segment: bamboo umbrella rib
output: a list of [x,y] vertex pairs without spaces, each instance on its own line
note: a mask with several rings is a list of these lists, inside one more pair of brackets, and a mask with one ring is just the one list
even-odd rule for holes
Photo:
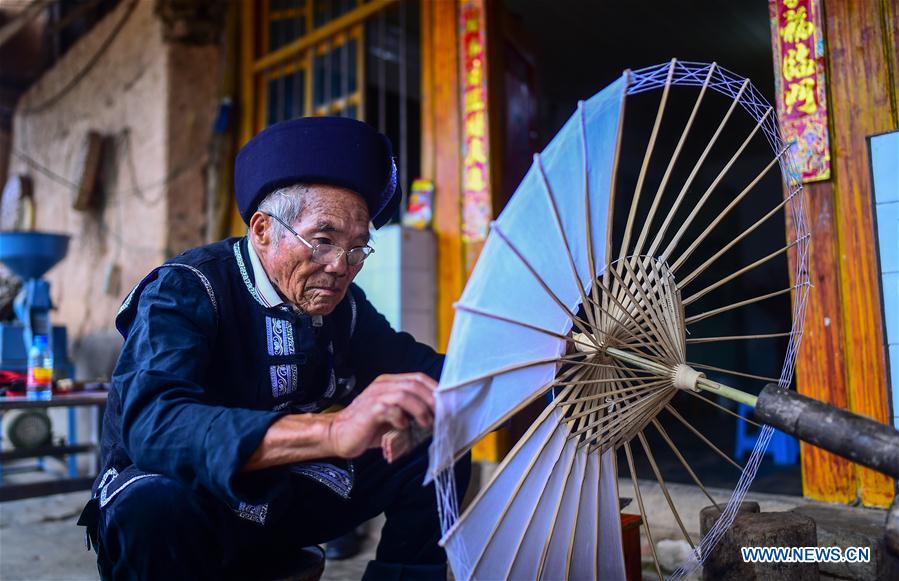
[[[588,381],[591,379],[595,379],[598,374],[603,373],[603,370],[585,367],[581,369],[564,382],[565,385],[572,385],[568,382],[570,381],[576,384],[582,381]],[[560,425],[563,423],[569,423],[568,419],[571,414],[578,413],[583,410],[586,404],[581,403],[564,411],[563,417],[560,421]],[[577,397],[581,396],[587,388],[585,385],[573,385],[577,390]],[[553,405],[560,409],[564,409],[563,402],[557,400],[553,397]],[[556,383],[560,385],[564,384]]]
[[[614,425],[623,424],[630,424],[631,417],[643,417],[638,415],[621,417],[617,410],[610,413],[605,409],[621,402],[615,401],[609,403],[592,407],[565,418],[565,421],[571,423],[580,420],[580,425],[568,435],[570,440],[589,432],[593,435]],[[629,393],[628,397],[641,397],[631,404],[632,408],[626,411],[632,414],[642,413],[646,405],[653,400],[661,388],[655,389],[645,387],[641,390],[636,390]],[[587,419],[580,419],[595,414],[598,410],[606,411],[606,415],[601,416],[593,420]]]
[[[565,401],[559,404],[560,407],[574,404],[583,401],[593,401],[605,397],[609,397],[623,393],[628,393],[637,389],[644,387],[645,383],[637,383],[639,384],[618,390],[600,392],[585,396],[581,399]],[[620,383],[635,380],[623,380],[619,378],[602,378],[598,379],[581,380],[565,382],[559,385],[589,385],[613,383]],[[670,377],[655,375],[644,378],[647,379],[653,379],[657,378],[670,380]]]
[[[634,331],[627,325],[604,308],[600,307],[598,308],[610,318],[610,319],[618,324],[613,330],[623,330],[634,339],[638,341],[641,336],[650,339],[654,339],[651,328],[647,332],[639,323],[630,312],[622,308],[622,313],[626,315],[637,327],[637,332]],[[657,341],[645,344],[660,357],[665,357],[666,355],[658,345]],[[645,315],[641,312],[641,318],[645,320]],[[601,282],[597,280],[596,283],[604,287]],[[613,298],[616,304],[620,304]]]
[[[631,425],[630,416],[623,418],[617,413],[613,414],[607,414],[592,422],[586,422],[580,427],[569,434],[568,439],[576,439],[585,434],[589,434],[579,443],[577,447],[589,446],[587,450],[592,450],[595,444],[590,444],[600,436],[606,442],[611,435],[616,435],[622,432],[625,426]],[[630,413],[635,414],[638,419],[645,417],[644,411],[654,411],[653,403],[656,396],[651,393],[631,404]],[[606,428],[606,433],[601,432]]]
[[[587,361],[583,362],[577,362],[577,365],[581,365],[587,367],[616,371],[622,371],[630,368],[628,368],[623,366],[615,360],[613,358],[612,363],[607,364],[603,363],[595,363]],[[633,371],[646,374],[644,378],[648,378],[655,377],[654,372],[646,369],[634,368]]]
[[[623,432],[625,426],[630,426],[636,422],[631,421],[632,417],[639,419],[645,418],[645,412],[656,413],[654,404],[664,399],[658,395],[659,390],[647,390],[634,396],[641,399],[630,400],[624,405],[617,405],[622,402],[614,402],[618,407],[613,414],[605,415],[589,425],[584,425],[577,430],[569,434],[568,439],[573,439],[589,432],[590,436],[579,445],[583,446],[600,437],[607,442],[611,436],[616,435]],[[625,411],[629,415],[622,415]],[[592,450],[595,445],[588,449]]]
[[[591,361],[574,361],[578,365],[599,368],[609,369],[613,369],[620,370],[625,368],[623,367],[609,364],[595,363]],[[643,353],[642,356],[648,359],[652,359],[652,357]],[[661,361],[660,359],[656,359],[654,360]]]
[[[642,356],[656,364],[655,373],[661,374],[670,377],[673,372],[673,363],[669,360],[658,359],[642,354]],[[641,367],[634,367],[624,366],[621,361],[616,358],[615,360],[620,366],[619,371],[622,373],[630,376],[630,381],[637,380],[641,378],[634,373],[637,373],[649,371],[649,369]]]
[[664,495],[667,503],[685,539],[692,549],[695,549],[695,545],[686,529],[678,512],[674,504],[658,466],[642,429],[637,435],[646,454],[648,460]]
[[607,416],[599,420],[594,425],[586,425],[569,435],[569,439],[591,430],[595,432],[613,425],[630,425],[632,417],[643,418],[642,414],[647,408],[654,409],[651,404],[663,403],[659,407],[663,407],[666,397],[673,394],[674,387],[668,381],[669,388],[647,389],[648,395],[641,397],[640,393],[631,395],[629,401],[615,410],[614,415]]
[[[602,455],[598,455],[598,479],[597,502],[597,508],[600,515],[601,515],[602,499],[602,487],[603,465]],[[600,568],[600,552],[601,532],[599,527],[602,519],[597,515],[597,526],[596,537],[597,541],[596,546],[596,571],[598,577]],[[620,497],[616,494],[616,500]]]
[[[584,399],[574,400],[558,403],[559,407],[565,407],[577,403],[584,402],[595,401],[604,397],[610,397],[625,393],[630,393],[649,384],[654,382],[647,382],[645,383],[637,383],[628,387],[609,391],[595,392],[587,396],[583,396]],[[589,379],[580,379],[559,383],[559,386],[583,386],[585,391],[591,387],[595,387],[604,386],[611,383],[616,384],[622,383],[621,379],[614,378],[593,378]],[[670,382],[670,377],[657,380]],[[572,416],[565,419],[567,420],[574,419]]]
[[[645,319],[652,323],[658,323],[659,319],[664,320],[664,308],[657,301],[653,300],[655,294],[651,285],[650,277],[645,275],[642,270],[639,274],[633,270],[633,264],[628,264],[626,260],[623,268],[627,271],[622,278],[620,286],[621,290],[634,288],[641,296],[633,299],[638,308],[641,304],[644,308],[645,314]],[[657,327],[660,336],[666,334],[661,332],[661,328]],[[655,280],[659,280],[657,276],[654,276]],[[643,281],[640,280],[642,274]]]
[[[586,134],[586,117],[583,101],[578,101],[578,108],[581,148],[583,155],[584,185],[585,237],[588,264],[591,280],[595,280],[597,276],[595,253],[592,229],[592,212],[590,196],[588,145]],[[599,299],[595,283],[590,285],[590,294],[595,305],[599,305]],[[591,320],[595,324],[598,317],[595,312]],[[589,308],[585,301],[584,305],[585,309]],[[614,178],[611,186],[614,188]],[[612,200],[609,201],[611,208]]]
[[623,259],[626,255],[638,206],[651,157],[654,149],[664,113],[676,64],[676,59],[672,59],[661,97],[654,124],[647,146],[636,185],[629,212],[624,234],[619,252],[619,260]]
[[693,426],[688,422],[669,404],[665,406],[665,409],[677,419],[695,435],[715,451],[716,453],[730,464],[742,472],[745,468],[736,462],[709,440]]
[[[670,401],[675,394],[676,387],[668,387],[665,392],[660,392],[652,395],[653,405],[646,407],[635,414],[635,418],[627,423],[621,423],[616,425],[604,434],[606,446],[613,449],[617,449],[623,442],[632,440],[636,433],[644,428],[653,418],[657,417],[666,404]],[[591,449],[597,447],[595,444]]]
[[[655,304],[645,293],[641,284],[635,284],[636,292],[641,295],[652,315],[646,319],[654,328],[657,336],[663,346],[664,351],[673,358],[677,358],[677,350],[667,333],[658,326],[657,321],[664,320],[664,316],[658,309]],[[628,273],[636,280],[636,276],[630,264],[625,260],[622,264]],[[628,288],[623,283],[622,288]],[[618,275],[614,272],[612,276]]]
[[[644,337],[648,339],[653,339],[651,332],[647,332],[640,324],[634,321],[637,328],[636,330],[631,329],[626,323],[602,307],[598,307],[598,310],[607,315],[610,320],[618,324],[610,329],[600,328],[599,331],[603,332],[607,335],[612,335],[615,331],[620,330],[625,331],[633,339],[640,342],[640,337]],[[648,346],[656,346],[655,342],[645,344]],[[653,350],[660,355],[663,353],[657,349]],[[627,314],[633,318],[629,313],[622,311],[623,314]]]
[[[638,313],[645,322],[650,334],[647,338],[652,338],[656,340],[657,347],[655,350],[662,358],[676,358],[676,354],[672,353],[666,348],[667,344],[662,338],[663,334],[657,325],[657,321],[651,316],[649,304],[646,309],[638,310]],[[640,304],[629,288],[630,285],[620,278],[620,275],[612,269],[608,269],[610,273],[620,290],[629,296],[633,304]],[[618,301],[614,296],[613,300]]]
[[[586,291],[583,285],[575,263],[568,238],[563,225],[554,193],[550,185],[542,163],[542,159],[539,153],[534,155],[534,164],[538,169],[545,192],[550,202],[551,209],[559,232],[562,237],[563,243],[570,268],[578,291],[581,297],[582,304],[587,305],[587,300]],[[590,310],[585,308],[588,319],[592,327],[596,327],[596,323]],[[591,278],[596,277],[591,272]]]
[[[634,265],[625,260],[623,266],[626,272],[621,280],[620,289],[628,294],[637,305],[643,305],[647,322],[656,325],[655,328],[661,339],[665,340],[670,339],[671,328],[669,322],[668,311],[666,301],[660,301],[658,296],[659,290],[658,285],[652,286],[653,279],[663,285],[666,277],[660,277],[655,263],[648,263],[651,270],[649,277],[642,270],[638,273],[632,269]],[[632,286],[641,296],[634,298],[630,291]],[[658,326],[658,321],[662,321],[667,332],[662,332],[663,328]],[[621,272],[613,272],[612,276],[621,276]],[[669,346],[676,352],[673,343],[668,342]],[[639,282],[642,274],[643,282]]]
[[683,392],[699,399],[737,418],[755,426],[761,428],[762,426],[756,422],[745,417],[724,406],[721,405],[705,397],[699,393],[692,390],[683,390]]
[[[789,150],[790,145],[785,145],[774,157],[759,173],[725,208],[712,222],[688,247],[671,266],[670,270],[675,273],[679,268],[692,254],[711,232],[730,212],[780,160]],[[784,201],[785,202],[795,194],[796,190],[789,195]],[[670,252],[665,257],[669,256]]]
[[[688,275],[678,284],[678,288],[683,288],[689,284],[717,260],[723,256],[738,243],[751,234],[759,227],[780,211],[787,204],[787,199],[784,200],[735,238],[725,245]],[[810,238],[812,234],[806,234],[794,240],[791,244],[798,244]]]
[[[619,390],[612,392],[594,394],[590,396],[584,396],[577,399],[579,403],[594,401],[607,397],[611,397],[623,393],[628,393],[630,397],[638,397],[645,394],[650,394],[660,390],[651,388],[667,384],[669,387],[672,383],[670,379],[652,382],[631,388]],[[570,422],[595,412],[592,408],[566,417],[564,421]],[[583,426],[588,430],[592,427],[604,424],[603,420],[599,420],[596,424]],[[616,417],[606,416],[614,419]],[[575,402],[566,402],[570,404]]]
[[[531,517],[527,519],[526,524],[518,538],[517,544],[513,551],[515,555],[509,564],[508,568],[500,578],[505,579],[509,579],[512,571],[521,553],[521,546],[534,520],[533,516],[541,505],[552,478],[552,474],[556,472],[562,459],[562,454],[560,454],[549,473],[550,475],[545,482],[531,513]],[[488,546],[496,539],[495,534],[484,544]],[[570,464],[566,471],[566,478],[570,471]],[[571,460],[572,464],[576,454],[572,454]]]
[[[747,78],[731,103],[729,108],[709,142],[706,146],[677,196],[671,209],[668,214],[669,218],[657,234],[656,239],[659,240],[663,238],[671,219],[678,209],[708,155],[714,146],[724,129],[729,119],[743,95],[750,82]],[[645,237],[648,233],[652,214],[645,224],[641,237],[636,246],[633,254],[637,255],[641,254]],[[647,254],[652,254],[652,250]]]
[[749,335],[721,336],[706,337],[700,338],[688,338],[686,341],[687,344],[698,344],[716,342],[720,342],[746,340],[751,340],[786,337],[793,335],[794,331],[787,331],[789,332]]
[[[613,211],[617,196],[618,184],[617,180],[624,130],[625,115],[627,99],[625,93],[620,96],[620,105],[611,172],[610,179],[610,192],[606,216],[608,225],[613,223]],[[604,261],[608,261],[613,255],[613,228],[606,228]],[[666,83],[670,86],[673,75],[676,59],[672,59],[668,74]],[[627,83],[631,83],[631,70],[625,70],[623,76]],[[583,123],[583,136],[586,143],[586,127]],[[663,91],[668,92],[668,86]]]
[[801,283],[791,287],[738,302],[722,307],[685,318],[685,324],[689,325],[696,322],[739,308],[746,306],[785,294],[789,293],[796,288],[803,286],[808,286],[809,283]]
[[536,325],[531,324],[499,315],[479,309],[456,303],[454,306],[456,310],[462,311],[481,316],[494,319],[506,323],[511,324],[525,328],[565,341],[586,347],[591,349],[595,349],[595,344],[591,345],[578,340],[570,336],[563,335]]
[[[560,407],[572,406],[577,403],[588,404],[599,401],[604,403],[593,404],[588,412],[579,412],[583,415],[592,412],[604,412],[607,407],[613,403],[619,402],[604,402],[603,400],[610,398],[623,397],[624,394],[642,395],[652,393],[653,390],[646,386],[642,385],[637,385],[626,388],[618,389],[607,392],[597,393],[593,393],[589,395],[580,395],[575,399],[560,404]],[[566,421],[574,419],[574,416],[566,417]]]
[[[483,498],[519,451],[542,424],[548,421],[555,406],[547,406],[524,435],[518,441],[510,452],[495,471],[490,480],[478,493],[467,509],[466,513],[459,518],[450,530],[445,533],[444,538],[448,538],[453,535],[467,515],[481,502]],[[472,567],[472,572],[476,568],[496,530],[517,495],[526,476],[532,469],[552,438],[555,430],[550,430],[545,438],[541,443],[535,455],[530,459],[519,480],[508,499],[499,518],[495,524],[492,532],[487,541],[481,549],[481,554]],[[562,393],[566,394],[574,388],[568,388]]]
[[[634,339],[638,341],[641,335],[650,340],[654,337],[648,332],[644,331],[640,324],[629,311],[626,310],[617,300],[613,298],[616,304],[620,306],[622,313],[628,317],[637,327],[638,331],[632,331],[625,323],[601,306],[596,305],[598,309],[609,317],[613,321],[619,324],[612,331],[619,329],[625,331]],[[662,358],[666,355],[653,343],[645,344]],[[594,282],[601,287],[604,291],[608,289],[600,280]],[[641,317],[647,320],[645,316],[641,311]]]
[[[590,324],[581,319],[567,307],[549,287],[546,283],[520,251],[506,236],[498,224],[494,222],[492,232],[496,233],[510,249],[513,253],[532,275],[541,287],[547,294],[572,320],[575,325],[592,340],[595,341],[589,332],[591,328]],[[600,345],[596,344],[597,348]]]
[[[622,326],[625,326],[623,322],[612,313],[597,303],[593,302],[592,298],[587,297],[588,305],[585,305],[585,311],[587,307],[592,306],[593,310],[601,312],[606,315],[615,322]],[[632,316],[626,308],[622,305],[621,309],[624,314],[627,314]],[[601,286],[601,283],[597,280],[593,286],[594,288],[598,285]],[[605,328],[601,326],[597,328]],[[639,324],[634,321],[639,326]]]
[[[646,342],[635,339],[623,340],[616,337],[618,340],[614,345],[621,347],[626,347],[638,352],[642,349],[654,353],[654,355],[646,355],[647,357],[657,361],[671,361],[681,357],[672,358],[671,355],[661,353],[658,342]],[[652,336],[645,332],[639,333],[651,341],[653,339]],[[608,346],[611,344],[607,342],[606,345]]]
[[589,353],[579,353],[539,359],[506,366],[480,375],[455,384],[439,386],[436,391],[440,392],[444,392],[453,390],[491,379],[497,376],[527,368],[537,366],[568,361],[576,361],[576,358],[589,356]]
[[[640,323],[630,311],[615,295],[612,289],[604,282],[597,280],[596,284],[600,286],[604,292],[603,295],[613,302],[634,324],[640,327]],[[605,271],[609,276],[616,277],[616,282],[618,279],[613,268],[609,267]],[[646,315],[647,314],[638,308],[637,313],[645,321],[649,321]],[[631,300],[633,304],[637,305],[638,301],[630,293]],[[613,318],[616,322],[621,322],[610,314],[609,316]]]
[[[591,368],[585,368],[583,372],[573,381],[578,382],[585,381],[589,382],[606,379],[608,378],[602,376],[606,375],[609,371],[603,369]],[[568,418],[574,414],[579,414],[588,404],[583,402],[577,403],[573,406],[565,406],[565,402],[558,402],[557,405],[561,410],[566,408],[564,421],[571,427],[571,423]],[[580,387],[577,397],[579,398],[583,393],[589,389],[588,385]],[[575,425],[579,424],[581,420],[575,420]],[[595,415],[596,409],[590,411]]]
[[[682,305],[686,307],[709,293],[733,280],[754,269],[785,253],[806,237],[802,237],[740,269],[720,279],[712,284],[682,300]],[[685,281],[679,286],[680,290],[695,279],[690,279]]]
[[625,442],[624,446],[632,482],[638,502],[638,505],[648,539],[654,564],[660,580],[664,578],[661,572],[649,521],[648,521],[635,469],[632,452],[629,443]]
[[[676,285],[674,285],[672,277],[665,273],[661,268],[661,263],[657,261],[651,261],[649,267],[651,276],[645,278],[657,301],[659,312],[664,316],[663,321],[667,328],[667,334],[676,353],[683,354],[685,350],[685,344],[683,343],[684,327],[682,319],[682,309]],[[652,284],[653,280],[657,284]]]
[[[659,185],[651,208],[641,233],[641,240],[638,240],[637,248],[642,248],[643,238],[648,231],[649,226],[653,220],[659,203],[667,186],[675,165],[692,126],[710,82],[716,69],[717,63],[712,63],[709,69],[689,117],[686,123]],[[674,208],[663,223],[661,231],[664,231],[678,206],[680,202],[675,202]],[[647,254],[652,255],[657,244],[655,240]]]
[[[722,169],[691,210],[686,219],[682,222],[674,236],[660,256],[664,262],[668,257],[712,194],[757,133],[773,110],[770,106],[765,113],[759,120],[734,154]],[[653,255],[658,248],[662,241],[662,237],[670,224],[670,221],[675,217],[673,212],[668,215],[665,223],[650,248],[648,254]],[[679,207],[679,204],[674,207]]]
[[690,466],[666,431],[656,418],[652,418],[651,422],[666,442],[693,480],[717,509],[721,510],[721,506],[714,499]]
[[618,344],[618,346],[622,347],[626,346],[631,347],[636,350],[643,348],[650,350],[656,343],[649,343],[641,341],[635,340],[627,340],[629,341],[624,341]]
[[[574,367],[560,373],[558,377],[546,383],[537,390],[529,397],[520,402],[513,408],[498,418],[480,434],[476,436],[470,441],[466,442],[459,448],[459,452],[455,455],[453,461],[456,462],[461,458],[465,451],[475,444],[484,434],[491,432],[499,427],[509,419],[547,391],[557,386],[563,387],[563,394],[565,389],[572,389],[577,391],[579,396],[582,388],[578,386],[566,386],[558,384],[561,377],[566,379],[579,371],[579,368]],[[550,410],[558,405],[555,402],[546,408]],[[528,435],[529,431],[522,438]],[[535,420],[535,425],[539,422]],[[558,397],[562,397],[561,393]]]
[[687,362],[687,364],[697,369],[720,372],[725,374],[770,382],[777,383],[780,379],[775,378],[751,374],[702,364]]
[[566,555],[564,579],[570,579],[571,560],[575,543],[575,537],[580,519],[583,514],[581,510],[581,501],[583,497],[584,487],[587,480],[587,462],[585,459],[585,467],[582,475],[578,493],[578,498],[577,505],[574,512],[575,516],[568,543],[568,547]]
[[558,520],[560,512],[562,500],[570,478],[572,470],[576,461],[577,456],[576,452],[571,455],[571,461],[568,466],[560,489],[560,493],[555,503],[554,512],[551,525],[547,535],[544,541],[544,545],[542,550],[537,572],[536,579],[541,579],[543,572],[547,554]]

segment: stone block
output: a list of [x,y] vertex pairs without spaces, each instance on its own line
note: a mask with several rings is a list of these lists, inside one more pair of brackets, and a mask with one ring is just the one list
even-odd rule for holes
[[886,579],[899,579],[899,559],[887,550],[885,538],[885,528],[886,510],[868,509],[837,505],[823,505],[816,504],[796,508],[792,511],[812,519],[816,524],[818,547],[869,547],[871,554],[869,563],[819,563],[819,569],[822,574],[835,578],[855,580]]
[[[741,547],[757,546],[762,547],[804,547],[817,545],[815,521],[796,512],[758,512],[758,503],[744,503],[731,526],[705,561],[703,571],[703,579],[711,581],[735,580],[774,581],[817,581],[819,577],[817,563],[747,563],[743,561]],[[720,514],[719,510],[714,506],[704,508],[700,515],[703,536],[707,533]]]

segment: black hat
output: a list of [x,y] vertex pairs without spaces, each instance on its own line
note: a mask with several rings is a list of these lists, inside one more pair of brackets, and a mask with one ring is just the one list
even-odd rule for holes
[[401,192],[389,139],[367,124],[353,119],[338,117],[304,117],[278,123],[267,128],[251,139],[237,154],[235,165],[235,196],[240,214],[247,225],[264,197],[277,189],[298,183],[325,184],[347,188],[361,195],[367,204],[371,221],[377,229],[390,219],[399,205]]

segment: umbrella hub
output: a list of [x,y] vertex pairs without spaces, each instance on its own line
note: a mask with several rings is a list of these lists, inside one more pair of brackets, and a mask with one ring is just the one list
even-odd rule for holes
[[673,384],[676,388],[683,389],[688,389],[694,391],[699,391],[697,384],[700,378],[704,378],[705,374],[694,369],[686,364],[682,363],[675,366],[672,373]]

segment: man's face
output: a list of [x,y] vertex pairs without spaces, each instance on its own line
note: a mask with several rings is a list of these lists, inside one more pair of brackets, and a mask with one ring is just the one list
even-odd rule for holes
[[[320,264],[312,260],[312,250],[286,229],[277,246],[272,244],[271,235],[272,218],[258,212],[251,219],[251,234],[264,267],[272,283],[286,299],[310,315],[326,315],[331,313],[344,297],[351,282],[363,265],[349,266],[345,255],[330,264]],[[369,213],[362,197],[348,189],[325,185],[312,185],[304,195],[304,207],[299,219],[290,226],[310,244],[332,244],[348,250],[369,243]]]

